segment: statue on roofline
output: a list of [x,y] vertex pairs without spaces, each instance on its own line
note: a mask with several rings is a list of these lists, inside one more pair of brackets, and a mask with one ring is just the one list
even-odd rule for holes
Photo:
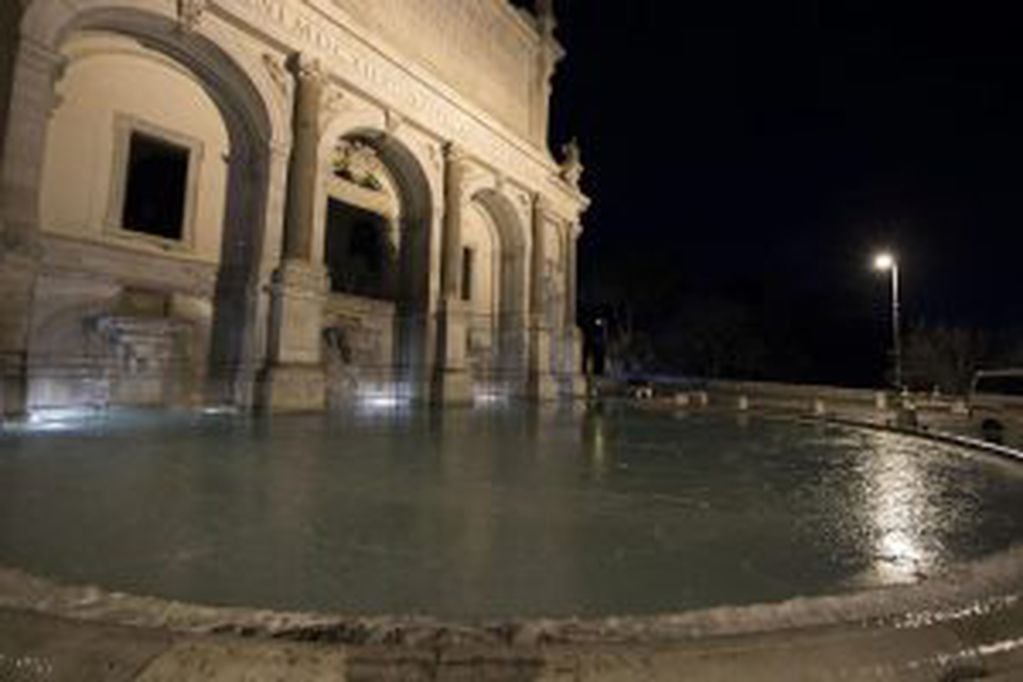
[[573,137],[567,144],[563,145],[561,149],[563,157],[560,174],[561,178],[573,187],[578,188],[581,177],[584,171],[584,166],[581,159],[581,149],[577,138]]

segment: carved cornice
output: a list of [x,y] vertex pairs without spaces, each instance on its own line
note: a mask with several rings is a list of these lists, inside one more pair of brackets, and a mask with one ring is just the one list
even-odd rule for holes
[[[335,83],[342,84],[375,106],[399,112],[406,126],[414,126],[436,140],[456,140],[489,166],[501,169],[517,185],[550,194],[561,204],[580,206],[585,198],[557,179],[559,169],[547,150],[534,144],[426,70],[409,62],[392,46],[367,42],[367,32],[356,23],[330,13],[330,0],[218,0],[218,6],[234,15],[238,23],[256,36],[321,59]],[[506,12],[521,20],[523,30],[537,35],[510,5]],[[332,16],[338,21],[325,21],[325,14]]]

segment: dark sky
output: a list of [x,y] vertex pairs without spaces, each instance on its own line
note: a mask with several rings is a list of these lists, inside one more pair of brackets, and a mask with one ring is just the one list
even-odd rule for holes
[[863,383],[883,360],[887,282],[868,268],[871,252],[888,244],[901,255],[907,319],[1002,328],[1023,323],[1018,267],[1023,251],[1023,47],[1015,14],[968,1],[952,4],[862,0],[810,2],[624,0],[559,0],[559,36],[570,53],[557,75],[552,136],[555,146],[573,133],[580,137],[587,170],[583,188],[593,198],[580,253],[583,300],[592,305],[626,297],[634,303],[640,322],[656,335],[667,317],[648,300],[699,295],[719,296],[758,304],[767,336],[775,316],[786,319],[816,368],[834,363],[835,355],[860,354],[845,374],[820,378]]

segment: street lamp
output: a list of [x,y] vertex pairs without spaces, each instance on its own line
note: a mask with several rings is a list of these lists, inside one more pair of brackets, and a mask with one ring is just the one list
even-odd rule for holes
[[608,346],[608,321],[602,317],[596,317],[595,324],[600,331],[602,357],[601,370],[601,375],[606,376],[610,374],[609,370],[610,360],[610,352]]
[[894,363],[894,385],[897,390],[902,388],[902,366],[900,328],[899,273],[897,258],[891,252],[881,252],[874,257],[874,268],[879,271],[891,271],[891,306],[893,355]]

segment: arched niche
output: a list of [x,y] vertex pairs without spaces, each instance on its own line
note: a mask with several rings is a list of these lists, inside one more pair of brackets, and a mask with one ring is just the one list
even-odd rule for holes
[[[329,131],[320,153],[328,160],[324,167],[321,198],[323,255],[335,283],[344,282],[346,277],[357,278],[357,273],[344,273],[345,258],[336,259],[337,251],[348,249],[347,265],[361,267],[355,261],[356,249],[352,241],[358,228],[369,243],[357,246],[366,249],[364,262],[373,260],[374,251],[379,262],[376,275],[386,275],[377,285],[361,291],[356,287],[346,293],[392,302],[391,378],[414,393],[420,390],[426,373],[429,331],[430,253],[431,228],[434,212],[431,187],[423,166],[409,147],[395,136],[372,127],[356,126],[343,131]],[[347,211],[347,219],[337,219]]]
[[403,235],[401,229],[402,212],[398,186],[373,146],[358,138],[347,137],[339,140],[332,151],[325,184],[327,205],[325,209],[323,259],[329,274],[332,292],[393,302],[398,299],[399,254]]
[[83,32],[98,32],[127,37],[179,66],[193,76],[221,114],[229,140],[219,267],[213,298],[213,322],[207,362],[210,380],[208,400],[246,403],[250,399],[253,369],[260,363],[262,333],[258,284],[266,262],[274,260],[281,227],[282,190],[285,180],[286,149],[291,139],[281,94],[268,75],[253,67],[252,60],[227,26],[209,17],[194,26],[184,28],[178,21],[175,4],[156,0],[75,0],[36,0],[29,5],[23,17],[13,88],[15,105],[10,110],[6,136],[3,196],[6,228],[16,228],[23,239],[38,233],[41,176],[47,141],[48,107],[37,105],[53,101],[53,79],[38,77],[40,53],[57,62],[64,43]]
[[510,198],[495,187],[485,187],[473,190],[470,203],[487,216],[495,237],[495,246],[492,260],[496,294],[492,312],[496,339],[494,358],[495,379],[502,382],[515,381],[524,376],[526,342],[525,337],[528,296],[527,285],[527,245],[524,226]]

